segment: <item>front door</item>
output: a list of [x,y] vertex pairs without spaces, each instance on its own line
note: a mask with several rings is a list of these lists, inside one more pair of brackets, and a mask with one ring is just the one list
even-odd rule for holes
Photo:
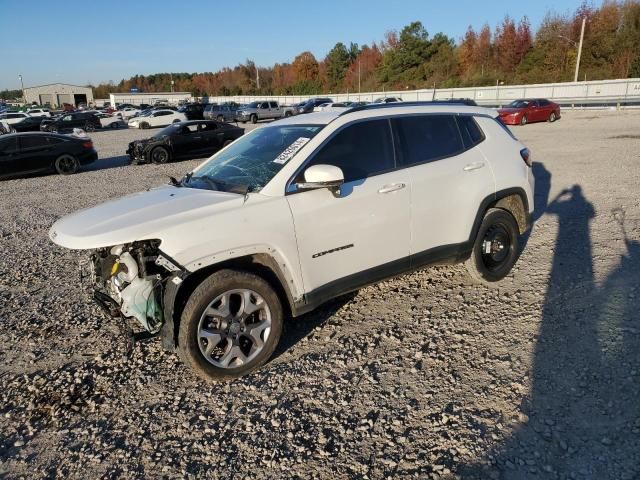
[[[346,181],[337,195],[327,189],[291,192],[287,197],[293,216],[305,291],[309,302],[320,301],[404,270],[409,266],[409,208],[410,186],[405,170],[395,171],[395,158],[389,120],[382,119],[353,123],[344,127],[319,149],[305,167],[320,164],[334,165],[342,169]],[[304,182],[303,171],[293,182]]]

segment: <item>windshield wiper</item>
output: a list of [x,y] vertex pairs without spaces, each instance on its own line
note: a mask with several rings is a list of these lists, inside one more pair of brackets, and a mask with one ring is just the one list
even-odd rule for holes
[[171,176],[169,176],[169,184],[173,186],[180,187],[182,187],[183,186],[181,182],[176,179],[175,177]]

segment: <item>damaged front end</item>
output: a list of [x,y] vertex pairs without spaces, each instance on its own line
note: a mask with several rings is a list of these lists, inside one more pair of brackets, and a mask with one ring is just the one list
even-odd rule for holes
[[180,268],[162,254],[158,248],[160,241],[146,241],[98,249],[92,254],[88,263],[81,268],[81,277],[85,285],[89,281],[94,300],[111,316],[133,319],[147,332],[152,335],[158,333],[163,323],[163,301],[165,284],[171,277],[175,277]]
[[152,139],[138,140],[129,143],[126,153],[129,157],[132,164],[150,163],[150,152],[157,146],[164,146],[171,147],[170,137],[165,136],[160,139],[150,138]]

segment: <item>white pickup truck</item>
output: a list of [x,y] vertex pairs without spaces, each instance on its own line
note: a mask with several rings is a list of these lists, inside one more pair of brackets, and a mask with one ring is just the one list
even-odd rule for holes
[[295,113],[293,107],[284,107],[279,105],[278,102],[272,101],[256,101],[238,109],[236,120],[245,123],[248,121],[255,124],[260,120],[272,120],[291,116]]

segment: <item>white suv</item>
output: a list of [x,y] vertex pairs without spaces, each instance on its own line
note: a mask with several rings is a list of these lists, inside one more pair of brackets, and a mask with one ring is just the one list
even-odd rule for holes
[[322,112],[280,120],[255,130],[226,147],[177,182],[116,200],[62,218],[49,230],[52,241],[70,249],[93,249],[89,266],[94,297],[113,317],[136,318],[148,333],[160,333],[165,348],[178,350],[185,363],[207,379],[227,379],[240,376],[263,364],[272,354],[280,338],[284,317],[306,313],[329,299],[392,276],[435,262],[465,261],[472,275],[481,282],[494,283],[507,276],[518,256],[518,237],[528,229],[533,207],[534,180],[528,151],[499,121],[496,111],[454,104],[403,104],[368,105],[343,112]]

